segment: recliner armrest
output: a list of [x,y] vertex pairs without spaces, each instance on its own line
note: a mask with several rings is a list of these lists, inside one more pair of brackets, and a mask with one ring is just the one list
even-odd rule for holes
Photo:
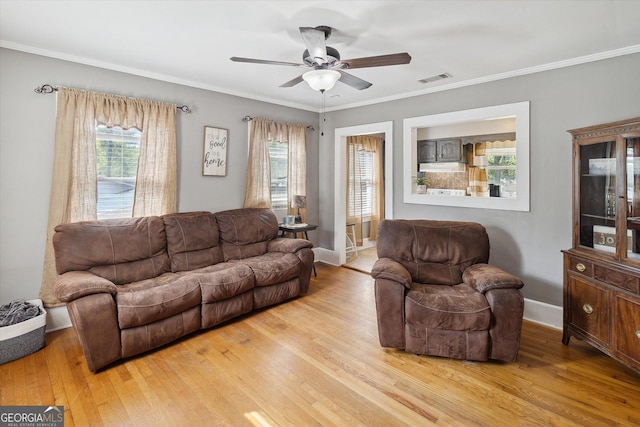
[[284,238],[280,237],[273,240],[269,241],[267,250],[270,252],[274,252],[295,253],[301,249],[306,248],[313,248],[313,244],[309,241],[304,239],[300,239]]
[[58,276],[54,283],[53,288],[55,294],[58,299],[64,302],[69,302],[84,296],[99,293],[108,293],[114,295],[117,293],[117,287],[113,282],[89,272],[85,271],[70,271]]
[[472,265],[465,270],[462,277],[464,283],[468,284],[483,294],[491,290],[498,289],[519,289],[524,286],[524,282],[515,276],[502,270],[495,266],[480,263]]
[[412,282],[412,278],[409,272],[399,263],[389,258],[379,258],[374,265],[371,272],[371,276],[375,279],[386,279],[394,281],[404,285],[405,287],[410,288]]

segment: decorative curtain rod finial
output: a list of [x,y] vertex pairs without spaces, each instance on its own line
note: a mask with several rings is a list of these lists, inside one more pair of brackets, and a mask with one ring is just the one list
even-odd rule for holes
[[40,94],[49,94],[55,91],[57,91],[57,88],[49,84],[45,84],[41,86],[34,89],[34,92]]

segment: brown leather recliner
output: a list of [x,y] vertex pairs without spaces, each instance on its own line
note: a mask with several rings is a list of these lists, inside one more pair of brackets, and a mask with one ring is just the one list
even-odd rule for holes
[[524,302],[521,290],[524,284],[520,279],[488,263],[490,246],[485,228],[480,224],[468,222],[422,220],[383,220],[378,227],[377,253],[378,257],[371,274],[375,281],[375,295],[380,343],[384,347],[403,349],[411,353],[480,361],[493,360],[513,361],[517,358],[523,314]]

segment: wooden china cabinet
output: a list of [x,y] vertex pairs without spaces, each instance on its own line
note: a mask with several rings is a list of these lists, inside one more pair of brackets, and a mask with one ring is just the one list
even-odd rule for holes
[[564,251],[564,289],[563,344],[568,345],[571,336],[584,340],[619,361],[640,372],[640,117],[632,119],[568,131],[573,135],[573,248]]

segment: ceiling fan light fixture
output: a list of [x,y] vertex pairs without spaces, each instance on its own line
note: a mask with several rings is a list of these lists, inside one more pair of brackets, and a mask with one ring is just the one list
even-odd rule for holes
[[340,79],[341,75],[338,71],[325,69],[315,70],[309,71],[303,74],[302,77],[309,85],[313,89],[321,92],[329,90],[333,88],[336,82]]

